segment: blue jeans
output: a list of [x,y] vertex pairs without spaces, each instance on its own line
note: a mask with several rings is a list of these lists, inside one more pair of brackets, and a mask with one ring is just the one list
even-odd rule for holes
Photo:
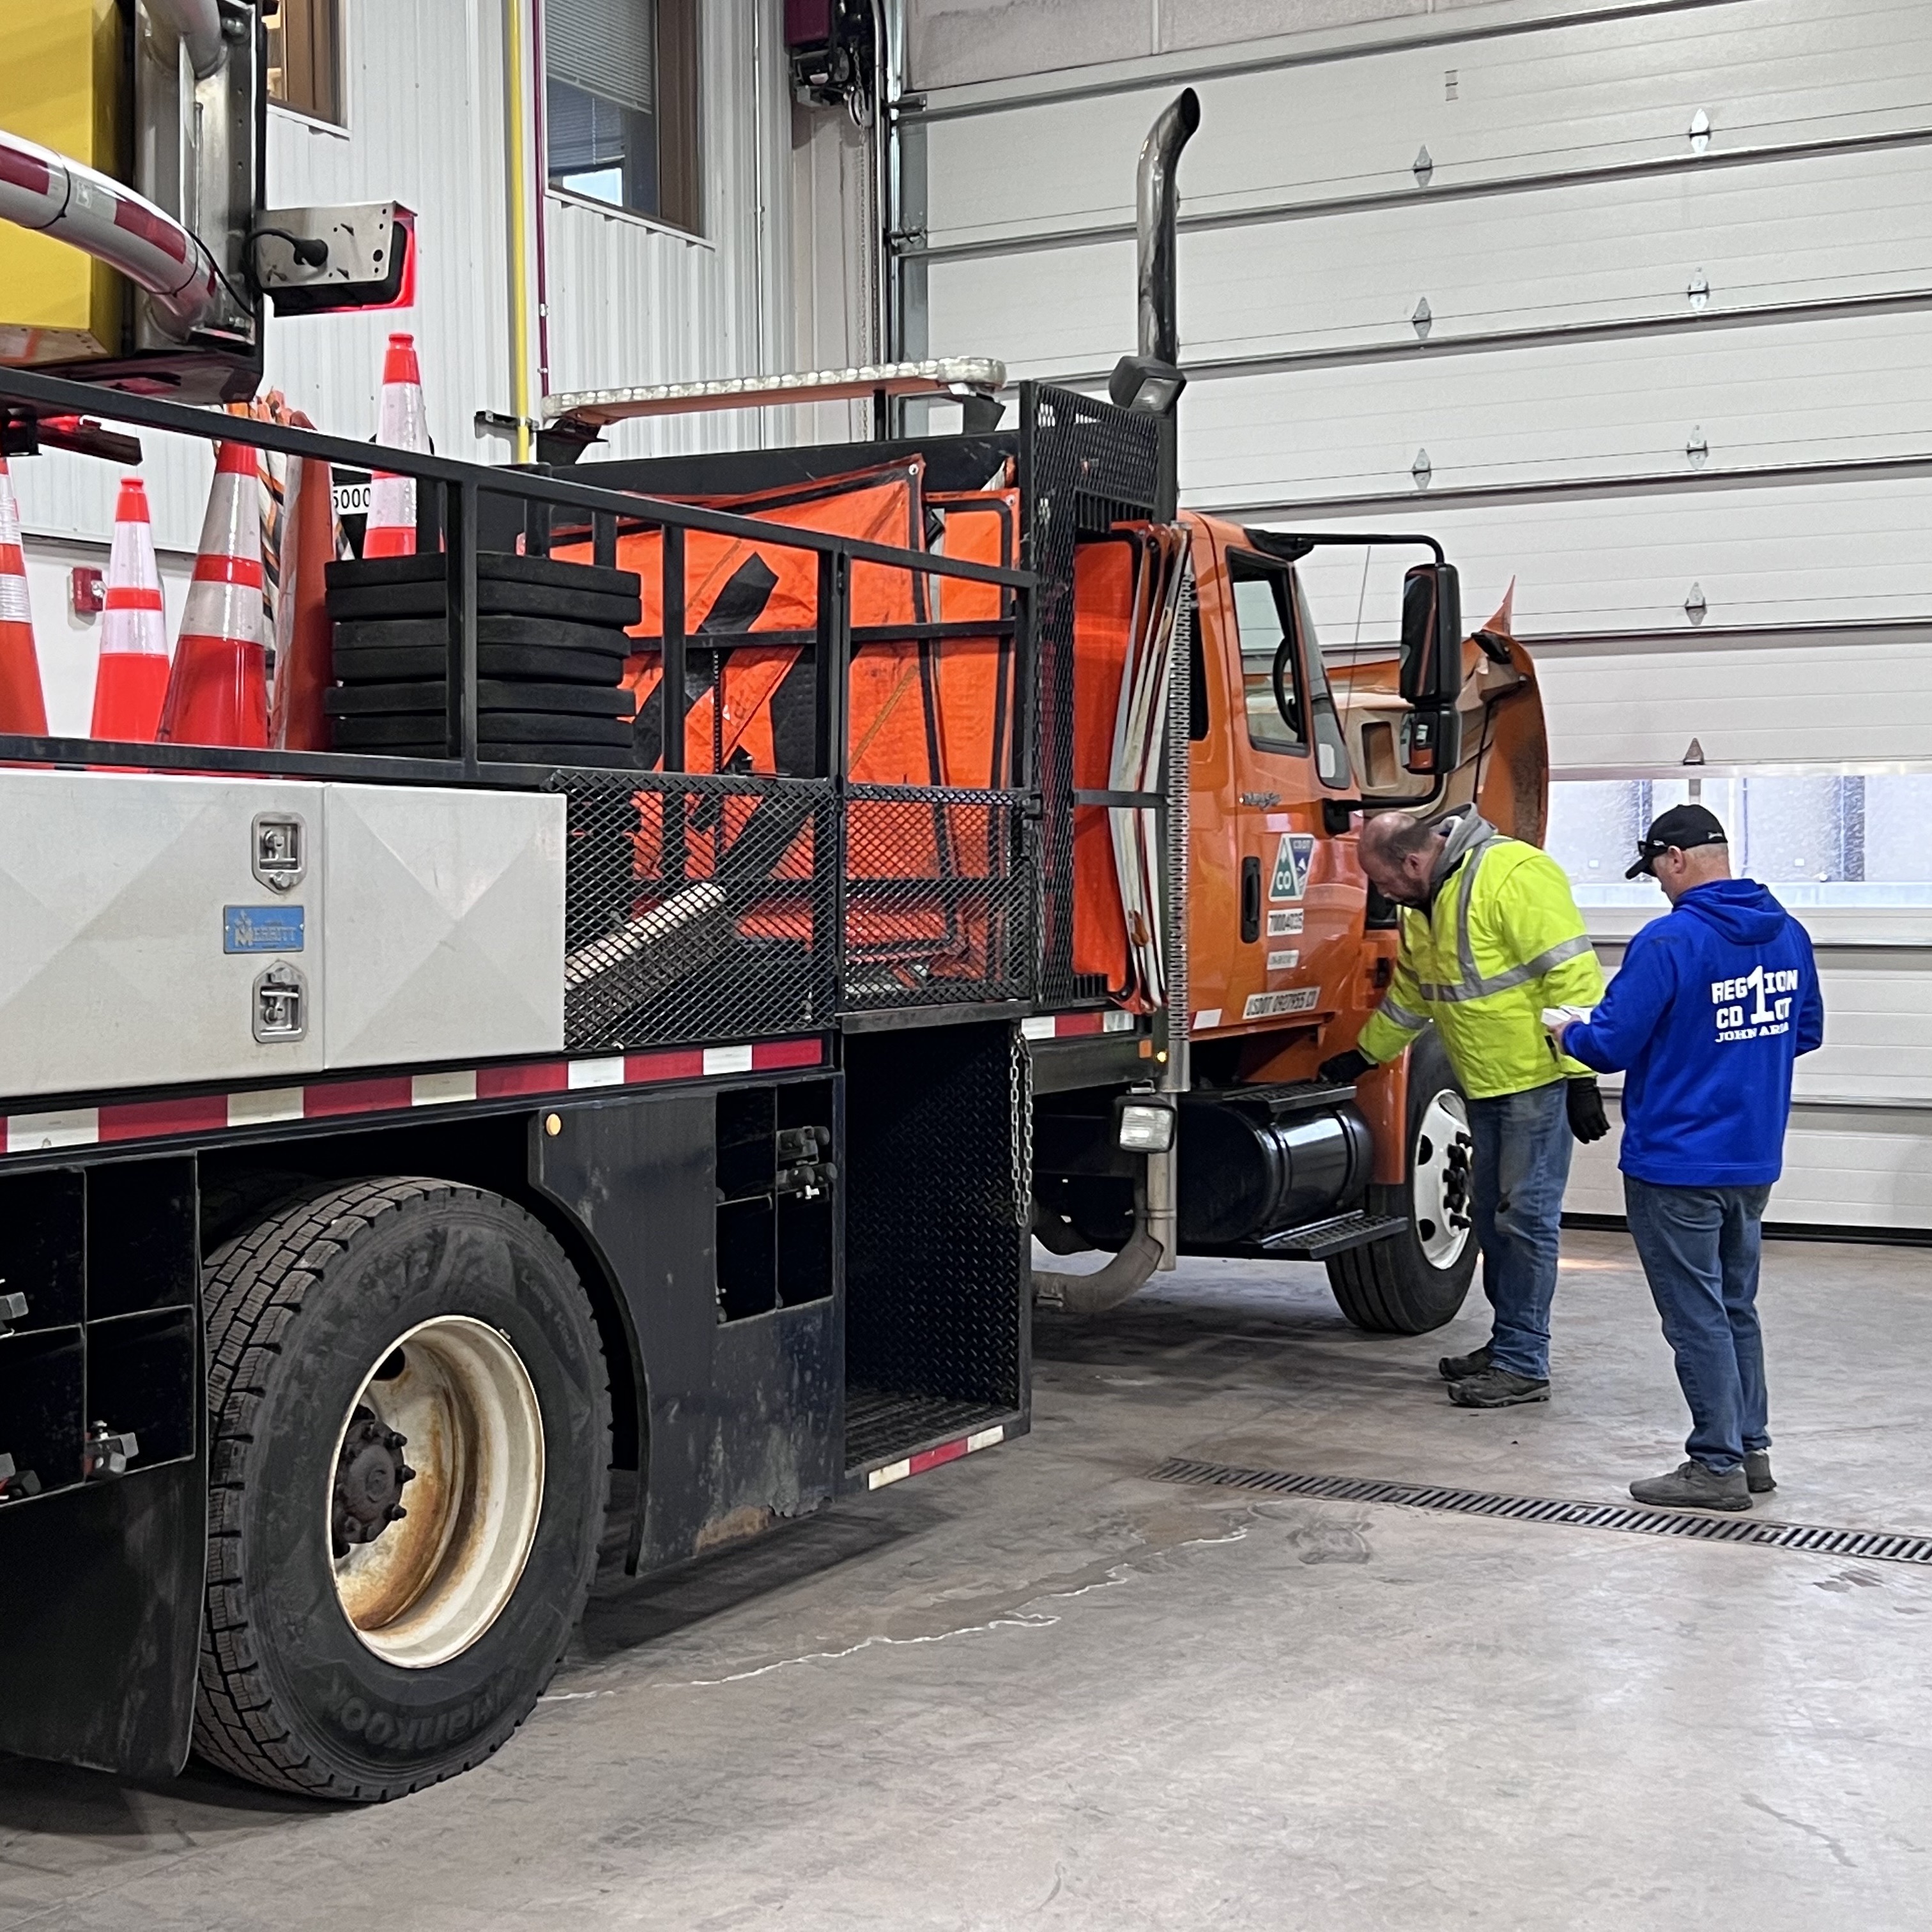
[[1567,1114],[1565,1082],[1561,1079],[1526,1091],[1467,1102],[1474,1155],[1472,1220],[1483,1258],[1484,1286],[1493,1312],[1491,1364],[1523,1378],[1548,1378],[1550,1316],[1556,1284],[1561,1213],[1573,1145]]
[[1685,1448],[1691,1458],[1722,1474],[1738,1467],[1744,1453],[1768,1448],[1768,1412],[1760,1325],[1756,1310],[1762,1214],[1769,1187],[1674,1187],[1653,1184],[1624,1176],[1627,1216],[1694,1421]]

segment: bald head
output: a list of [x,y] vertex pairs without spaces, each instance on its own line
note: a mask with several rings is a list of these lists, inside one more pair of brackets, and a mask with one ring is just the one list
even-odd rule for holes
[[1370,880],[1385,897],[1398,904],[1418,905],[1426,903],[1436,862],[1443,846],[1436,824],[1400,812],[1378,812],[1366,819],[1359,837],[1358,857]]

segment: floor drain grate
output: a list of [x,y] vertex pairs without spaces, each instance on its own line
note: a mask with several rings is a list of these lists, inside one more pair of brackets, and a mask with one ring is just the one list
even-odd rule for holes
[[1932,1536],[1777,1522],[1744,1515],[1720,1514],[1514,1496],[1483,1491],[1398,1481],[1307,1475],[1174,1457],[1151,1472],[1153,1480],[1183,1484],[1224,1486],[1254,1493],[1372,1503],[1517,1521],[1555,1524],[1802,1552],[1811,1554],[1932,1567]]

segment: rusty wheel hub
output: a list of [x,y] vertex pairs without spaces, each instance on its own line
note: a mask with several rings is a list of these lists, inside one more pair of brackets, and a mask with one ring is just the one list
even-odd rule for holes
[[385,1426],[368,1406],[358,1404],[339,1450],[331,1516],[332,1555],[338,1560],[347,1556],[351,1548],[374,1543],[392,1523],[404,1519],[408,1512],[400,1499],[404,1486],[416,1475],[401,1456],[407,1438]]

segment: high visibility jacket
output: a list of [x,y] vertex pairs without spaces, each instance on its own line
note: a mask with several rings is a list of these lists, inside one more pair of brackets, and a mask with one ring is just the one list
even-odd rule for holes
[[1589,1077],[1589,1069],[1558,1054],[1540,1022],[1544,1007],[1564,1005],[1594,1006],[1604,998],[1604,980],[1565,875],[1556,862],[1538,848],[1503,836],[1472,811],[1450,833],[1447,866],[1427,910],[1403,909],[1400,955],[1389,989],[1361,1033],[1358,1050],[1378,1064],[1393,1058],[1432,1020],[1437,1026],[1455,1072],[1471,1098],[1492,1097],[1538,1088],[1566,1077]]

